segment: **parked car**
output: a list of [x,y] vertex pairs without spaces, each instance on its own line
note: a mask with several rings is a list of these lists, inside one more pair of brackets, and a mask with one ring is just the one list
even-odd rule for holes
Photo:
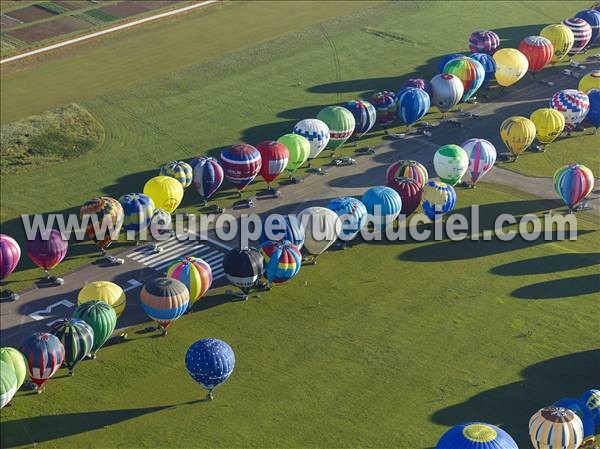
[[118,258],[111,255],[109,255],[105,257],[106,261],[111,265],[115,265],[115,266],[119,265],[123,265],[125,261],[124,260],[123,258]]

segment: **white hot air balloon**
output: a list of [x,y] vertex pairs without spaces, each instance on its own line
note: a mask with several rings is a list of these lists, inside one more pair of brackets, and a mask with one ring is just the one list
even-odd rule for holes
[[437,75],[431,79],[432,99],[432,105],[436,106],[440,111],[444,113],[448,111],[458,104],[462,97],[464,92],[464,87],[460,79],[454,75],[443,73]]
[[298,134],[306,138],[310,144],[310,150],[309,159],[314,159],[321,153],[328,143],[330,138],[330,131],[328,126],[322,120],[312,118],[302,120],[295,125],[293,129],[293,134]]
[[310,254],[314,256],[314,260],[334,243],[341,231],[341,222],[337,214],[328,208],[322,207],[310,207],[301,211],[297,217],[303,227],[305,234],[305,239],[303,248]]

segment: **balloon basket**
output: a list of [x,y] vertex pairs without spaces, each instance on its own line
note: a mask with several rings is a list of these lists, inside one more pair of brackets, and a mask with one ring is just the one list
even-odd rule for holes
[[73,377],[74,373],[72,370],[69,370],[68,372],[68,376],[71,377]]
[[207,401],[211,401],[215,399],[214,398],[212,390],[210,390],[207,394],[206,399]]

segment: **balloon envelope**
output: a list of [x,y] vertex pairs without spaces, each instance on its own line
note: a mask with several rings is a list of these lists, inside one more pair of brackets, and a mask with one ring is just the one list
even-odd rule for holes
[[417,161],[411,160],[400,160],[391,164],[386,171],[386,183],[393,183],[396,178],[403,177],[410,178],[416,181],[421,189],[428,181],[428,173],[426,167]]
[[469,164],[467,172],[470,178],[471,184],[475,185],[483,175],[485,175],[493,166],[496,160],[497,154],[495,147],[492,143],[484,139],[473,138],[467,140],[461,144],[461,148],[465,151],[469,159]]
[[304,230],[300,223],[294,215],[272,215],[264,222],[261,235],[259,238],[259,242],[261,245],[268,241],[276,241],[285,240],[289,241],[301,250],[304,243],[305,237]]
[[340,232],[341,226],[339,223],[337,214],[328,208],[322,207],[310,207],[301,211],[297,217],[303,228],[305,236],[304,247],[307,252],[312,255],[317,256],[326,251],[335,241]]
[[590,72],[583,76],[579,82],[578,86],[579,90],[587,94],[588,94],[590,90],[595,89],[600,89],[600,70],[595,70]]
[[430,82],[427,80],[419,78],[415,78],[417,79],[409,79],[405,81],[402,87],[403,89],[408,87],[412,87],[420,89],[425,91],[431,97],[432,93]]
[[155,206],[166,211],[171,214],[177,209],[183,197],[184,191],[182,184],[174,178],[167,176],[156,176],[146,182],[143,189],[143,193],[153,199]]
[[534,449],[577,449],[580,445],[583,439],[583,425],[579,417],[569,409],[551,406],[540,410],[532,416],[529,422],[529,432]]
[[[116,199],[109,197],[97,197],[85,202],[80,211],[80,216],[89,215],[90,219],[86,229],[86,235],[96,242],[96,246],[103,248],[107,246],[114,240],[118,239],[119,234],[124,220],[124,212],[122,206]],[[100,233],[97,233],[93,222],[97,220],[97,226]],[[103,222],[107,227],[102,229]]]
[[11,365],[8,364],[3,361],[0,361],[0,409],[4,407],[9,404],[18,389],[18,383],[16,375]]
[[590,45],[597,42],[600,31],[600,11],[592,9],[586,9],[578,12],[575,17],[585,20],[591,27],[592,33],[590,41]]
[[355,127],[354,132],[356,136],[360,138],[365,134],[375,125],[377,114],[375,107],[368,102],[363,100],[353,100],[344,104],[344,107],[352,113],[355,119]]
[[560,112],[564,116],[567,129],[573,129],[585,119],[589,109],[589,97],[583,92],[573,89],[566,89],[555,93],[552,97],[550,103],[550,107]]
[[596,389],[591,389],[586,391],[581,395],[580,400],[592,413],[594,420],[596,426],[600,425],[600,390]]
[[269,184],[277,178],[286,168],[289,160],[289,152],[286,146],[276,141],[263,141],[256,146],[256,147],[260,153],[262,162],[259,173],[264,180]]
[[574,17],[562,21],[562,24],[568,27],[573,32],[574,40],[573,44],[568,54],[569,56],[573,56],[584,50],[590,42],[592,35],[592,28],[586,21],[580,18]]
[[442,182],[434,181],[429,181],[423,188],[422,206],[424,214],[433,221],[440,219],[442,214],[444,214],[453,210],[456,204],[456,192],[452,186]]
[[482,30],[480,31],[476,31],[471,34],[469,38],[469,48],[471,52],[478,52],[483,53],[492,54],[499,48],[500,44],[500,39],[498,35],[494,32],[489,30]]
[[159,172],[159,176],[168,176],[173,178],[180,182],[184,189],[190,186],[192,182],[192,166],[184,161],[169,161],[161,166]]
[[41,332],[37,332],[27,337],[22,343],[20,349],[27,361],[30,377],[33,383],[41,390],[45,384],[55,373],[63,363],[65,355],[65,348],[57,337],[49,333]]
[[111,336],[115,329],[117,321],[117,315],[114,309],[105,302],[98,300],[91,300],[78,305],[73,314],[73,318],[78,318],[86,322],[93,329],[93,342],[91,350],[94,355],[106,342]]
[[529,72],[536,73],[543,69],[552,59],[554,52],[554,48],[550,40],[541,36],[526,36],[520,43],[518,49],[520,52],[524,54],[527,59]]
[[187,370],[191,377],[205,389],[211,390],[222,384],[229,378],[235,367],[235,357],[232,349],[226,342],[212,338],[208,338],[196,342],[190,346],[186,353],[185,362]]
[[243,190],[246,186],[252,182],[261,169],[261,153],[254,147],[247,144],[237,144],[225,149],[221,153],[221,157],[225,178],[231,182],[237,190]]
[[424,90],[412,87],[407,87],[398,92],[396,96],[398,117],[407,125],[411,125],[422,118],[429,110],[430,106],[430,97]]
[[313,159],[317,157],[328,144],[330,137],[330,131],[328,126],[323,121],[312,118],[299,121],[294,127],[293,133],[301,136],[308,140],[310,148],[308,159]]
[[570,28],[562,24],[554,24],[546,26],[540,33],[540,36],[547,38],[552,43],[554,51],[552,59],[553,62],[558,62],[568,54],[574,43],[575,38]]
[[479,62],[466,56],[462,56],[449,61],[444,68],[444,73],[452,74],[458,77],[463,85],[463,94],[460,101],[466,101],[471,98],[474,94],[481,86],[485,78],[485,70]]
[[291,279],[299,272],[302,262],[302,256],[299,249],[292,243],[286,240],[268,241],[262,244],[260,250],[264,260],[264,273],[269,283],[283,283]]
[[553,178],[555,191],[570,209],[577,205],[589,195],[593,189],[594,185],[594,177],[592,171],[582,164],[572,164],[559,168],[555,173]]
[[495,61],[491,55],[484,53],[473,53],[468,56],[472,59],[480,63],[484,70],[484,83],[486,84],[495,78],[496,65]]
[[370,98],[369,102],[375,107],[377,115],[376,122],[380,125],[385,126],[391,124],[396,118],[397,106],[394,93],[387,91],[383,91],[377,93]]
[[505,145],[514,156],[517,156],[530,146],[536,135],[536,131],[534,123],[525,117],[515,116],[508,118],[502,122],[500,129],[501,138]]
[[334,150],[345,143],[355,130],[355,120],[353,114],[345,108],[340,106],[328,106],[318,113],[316,118],[324,122],[328,127],[330,131],[330,139],[326,147],[328,149]]
[[167,277],[178,280],[184,284],[189,291],[190,297],[190,306],[202,298],[211,286],[213,281],[213,276],[211,266],[202,259],[192,256],[186,256],[176,260],[169,265],[167,269]]
[[595,436],[595,425],[593,416],[591,410],[582,402],[578,399],[574,398],[564,398],[552,404],[554,405],[552,406],[565,408],[571,410],[581,419],[583,426],[583,435],[584,439]]
[[457,145],[451,144],[440,147],[435,154],[433,160],[434,169],[442,181],[453,186],[458,183],[466,172],[469,166],[469,158],[464,149]]
[[544,145],[550,144],[552,142],[562,133],[565,127],[565,118],[559,111],[549,108],[541,108],[536,110],[531,114],[530,119],[535,126],[536,132],[536,137],[539,142]]
[[306,138],[299,134],[290,133],[282,136],[277,140],[279,143],[284,145],[288,150],[289,154],[289,158],[287,166],[287,171],[292,173],[307,161],[310,155],[311,150],[311,146],[309,142]]
[[15,269],[20,259],[21,251],[17,242],[11,237],[4,234],[0,234],[0,280],[2,280],[9,276]]
[[224,179],[224,173],[223,169],[217,160],[211,157],[200,156],[192,160],[191,166],[193,167],[192,172],[192,182],[194,187],[198,193],[203,199],[208,200],[218,189],[221,185]]
[[121,196],[118,201],[121,205],[124,213],[124,217],[122,229],[125,231],[132,231],[138,234],[149,226],[155,208],[153,200],[149,196],[139,193],[132,193]]
[[140,303],[141,307],[150,318],[155,321],[165,330],[187,310],[190,298],[188,289],[183,283],[175,279],[164,277],[159,277],[145,283],[140,293]]
[[229,282],[238,287],[246,294],[257,282],[262,275],[264,264],[263,257],[259,252],[252,248],[245,248],[243,249],[233,249],[226,253],[223,260],[223,264],[224,272]]
[[467,423],[456,426],[447,431],[441,438],[434,449],[519,449],[517,444],[509,434],[500,428],[490,424],[476,422],[472,423]]
[[50,328],[49,332],[57,337],[63,345],[65,350],[64,364],[71,373],[77,363],[84,359],[92,350],[94,339],[94,333],[92,327],[83,320],[76,318],[67,318],[55,322]]
[[527,72],[528,68],[528,61],[524,54],[518,50],[513,48],[505,48],[497,51],[493,56],[496,64],[495,78],[499,85],[506,87],[518,82]]
[[66,255],[68,248],[68,243],[62,236],[58,230],[53,229],[48,232],[37,233],[34,239],[26,242],[26,252],[34,264],[45,270],[49,270],[53,268],[63,260]]
[[365,225],[367,217],[367,211],[365,205],[358,199],[351,197],[343,197],[331,200],[325,207],[336,213],[339,218],[341,225],[341,233],[337,236],[345,241],[353,239]]
[[88,301],[97,300],[103,301],[114,309],[117,317],[121,316],[126,307],[126,296],[122,288],[116,284],[108,281],[92,281],[83,287],[78,294],[78,306]]
[[445,72],[444,71],[445,65],[450,61],[456,58],[463,57],[465,56],[461,53],[452,53],[454,54],[449,54],[442,57],[440,59],[438,63],[438,71],[440,74]]
[[377,186],[369,189],[364,193],[361,199],[366,208],[369,218],[372,222],[375,230],[382,231],[392,225],[402,210],[402,201],[399,194],[392,188],[385,186]]
[[591,124],[597,128],[600,127],[600,89],[593,89],[588,92],[588,97],[590,104],[588,112],[586,118]]
[[25,358],[21,352],[17,349],[10,347],[2,347],[0,350],[0,361],[1,361],[11,366],[15,374],[17,381],[17,390],[23,385],[27,375],[27,362]]
[[422,197],[422,189],[415,179],[401,177],[397,177],[392,182],[388,181],[387,187],[394,189],[399,195],[401,199],[402,208],[401,209],[400,214],[407,216],[414,212],[420,204]]
[[464,88],[460,79],[454,75],[445,73],[443,73],[435,76],[431,81],[431,85],[433,93],[432,102],[441,112],[447,112],[459,103],[464,93]]

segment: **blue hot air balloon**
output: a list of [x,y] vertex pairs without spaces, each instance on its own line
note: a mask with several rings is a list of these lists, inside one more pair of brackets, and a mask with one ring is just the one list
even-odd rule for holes
[[590,122],[594,126],[597,128],[600,127],[600,89],[592,89],[587,93],[589,100],[590,105],[588,112],[586,116],[586,120]]
[[496,63],[492,56],[486,53],[472,53],[469,57],[474,60],[480,63],[484,70],[484,85],[488,85],[490,81],[495,79]]
[[583,393],[579,399],[591,412],[596,426],[600,426],[600,390],[596,389],[590,389]]
[[261,249],[261,253],[264,259],[264,275],[270,283],[283,283],[294,277],[300,270],[302,263],[302,256],[299,248],[292,243],[286,240],[279,241],[268,241],[262,244]]
[[398,216],[402,208],[402,203],[400,195],[396,191],[389,187],[383,186],[377,186],[367,190],[361,199],[373,223],[376,230],[383,230],[391,225]]
[[149,196],[139,193],[131,193],[121,196],[118,201],[122,204],[124,215],[124,219],[122,227],[122,230],[127,231],[133,231],[137,235],[148,227],[149,225],[155,210],[155,206],[153,201]]
[[217,160],[211,157],[199,156],[191,161],[190,165],[192,166],[192,182],[195,189],[204,201],[208,200],[218,189],[221,185],[224,179],[224,173],[223,169]]
[[588,45],[591,45],[595,43],[600,33],[600,11],[593,9],[587,9],[578,12],[574,17],[582,19],[589,24],[592,30],[591,38]]
[[583,433],[584,439],[595,435],[595,427],[594,418],[591,410],[582,402],[578,399],[574,398],[564,398],[552,404],[555,406],[568,409],[572,411],[581,419],[583,426]]
[[440,73],[444,73],[444,68],[447,63],[451,60],[459,57],[463,57],[465,56],[461,53],[452,53],[454,54],[449,54],[444,56],[439,60],[438,67],[438,72]]
[[360,138],[365,134],[375,125],[377,114],[375,107],[368,102],[363,100],[352,100],[343,105],[343,106],[352,113],[355,119],[355,125],[354,134]]
[[268,241],[288,240],[300,250],[304,244],[305,236],[304,230],[297,218],[293,215],[271,215],[264,223],[262,233],[259,239],[259,243],[262,244]]
[[429,181],[423,188],[422,204],[423,212],[433,221],[438,220],[441,216],[443,214],[453,210],[456,204],[456,192],[452,186],[443,182],[435,181]]
[[235,357],[232,349],[226,342],[213,338],[206,338],[198,341],[191,345],[186,353],[185,362],[187,370],[191,377],[203,387],[208,390],[208,398],[213,399],[212,391],[226,381],[230,376],[235,366]]
[[367,218],[367,210],[364,204],[358,199],[351,197],[342,197],[331,200],[325,207],[336,213],[340,218],[342,231],[338,237],[344,241],[352,240],[360,231],[365,225]]
[[440,439],[434,449],[518,449],[517,444],[509,434],[503,430],[493,425],[484,423],[474,422],[472,423],[467,423],[456,426],[447,431]]
[[408,87],[399,91],[396,96],[397,106],[397,115],[404,123],[410,126],[425,115],[429,110],[431,104],[429,95],[425,90],[412,87]]

